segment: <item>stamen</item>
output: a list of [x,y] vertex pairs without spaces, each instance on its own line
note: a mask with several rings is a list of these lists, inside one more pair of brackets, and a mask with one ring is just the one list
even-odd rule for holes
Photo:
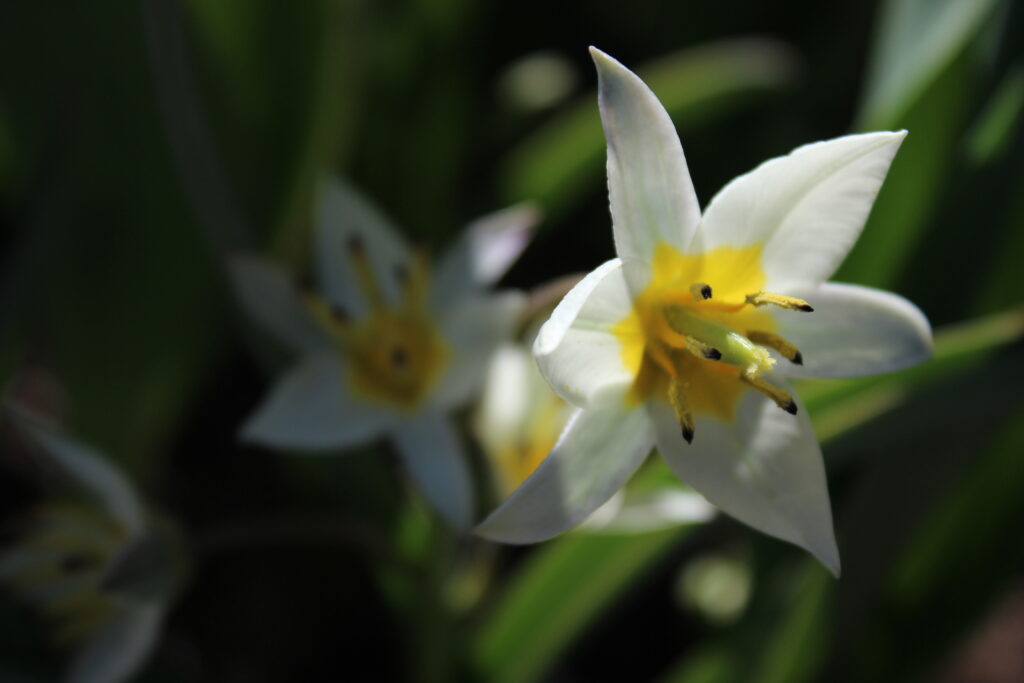
[[385,300],[374,275],[372,265],[366,251],[362,238],[358,235],[353,235],[348,240],[347,247],[355,269],[357,280],[371,307],[377,309],[385,307]]
[[685,347],[687,351],[699,357],[710,360],[721,360],[722,356],[721,352],[717,349],[706,343],[699,340],[692,336],[685,337]]
[[323,297],[310,293],[304,297],[307,309],[313,317],[331,336],[336,342],[344,344],[352,333],[351,318],[347,311],[338,305],[329,302]]
[[803,360],[802,354],[797,347],[787,340],[780,336],[770,332],[755,330],[746,332],[747,338],[754,343],[774,349],[791,362],[797,365],[803,365]]
[[792,297],[762,291],[746,295],[745,299],[746,303],[755,306],[761,306],[770,304],[781,307],[786,309],[804,312],[813,312],[814,309],[804,300]]
[[676,415],[679,422],[682,436],[687,443],[692,443],[694,437],[695,427],[694,419],[689,409],[685,394],[685,387],[682,381],[675,377],[670,380],[668,396],[669,401]]
[[740,375],[740,379],[754,389],[771,399],[781,408],[787,412],[794,415],[797,413],[797,405],[791,396],[785,391],[769,383],[762,379],[753,377],[745,373]]
[[395,269],[402,289],[402,296],[408,307],[412,309],[419,308],[423,305],[429,282],[429,271],[426,250],[422,248],[416,248],[413,254],[412,263],[408,266],[402,265]]
[[691,294],[695,300],[707,300],[712,298],[712,289],[707,283],[696,283],[691,285],[689,289]]

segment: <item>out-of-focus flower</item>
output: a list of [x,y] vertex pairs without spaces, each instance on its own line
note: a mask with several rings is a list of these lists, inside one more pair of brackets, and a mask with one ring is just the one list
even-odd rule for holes
[[241,302],[252,317],[301,356],[298,363],[279,380],[268,397],[242,429],[243,438],[269,446],[310,451],[326,451],[350,447],[386,434],[392,439],[408,471],[431,504],[456,528],[467,528],[473,520],[473,493],[462,447],[448,414],[466,402],[478,388],[492,352],[516,327],[524,298],[517,292],[489,293],[485,288],[500,278],[526,245],[539,214],[530,206],[518,206],[484,217],[472,224],[432,271],[423,252],[409,249],[389,222],[346,185],[332,180],[323,187],[316,223],[315,255],[319,292],[305,292],[297,288],[281,269],[256,257],[235,257],[231,266]]
[[186,562],[181,537],[175,526],[147,511],[128,482],[95,451],[60,434],[36,418],[19,411],[12,411],[16,426],[83,496],[73,500],[62,499],[47,501],[38,510],[14,547],[0,556],[0,580],[23,599],[32,603],[53,623],[55,641],[75,650],[64,680],[76,683],[114,683],[128,679],[141,667],[157,641],[161,622],[186,573]]
[[497,487],[502,497],[506,497],[528,477],[553,448],[573,411],[572,407],[553,392],[539,371],[530,352],[522,346],[507,343],[495,352],[489,367],[474,424],[474,432],[494,470]]
[[842,377],[889,371],[918,362],[930,353],[931,334],[926,318],[911,303],[896,295],[856,286],[825,283],[855,241],[905,132],[856,135],[803,146],[732,181],[700,212],[675,128],[659,101],[639,78],[602,52],[592,49],[600,80],[599,101],[607,144],[610,202],[617,257],[594,270],[564,298],[538,335],[534,349],[541,371],[561,397],[581,408],[551,454],[522,486],[478,528],[481,535],[510,542],[536,542],[578,524],[620,488],[656,444],[673,472],[722,510],[757,529],[806,548],[838,575],[839,562],[821,453],[808,419],[781,376]]

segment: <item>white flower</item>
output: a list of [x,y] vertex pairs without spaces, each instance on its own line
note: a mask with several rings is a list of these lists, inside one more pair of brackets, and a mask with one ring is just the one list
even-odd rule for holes
[[231,266],[241,302],[252,317],[300,355],[298,363],[277,382],[270,395],[243,427],[243,438],[274,447],[320,452],[348,448],[387,434],[392,440],[408,471],[431,504],[457,529],[470,526],[473,514],[473,494],[463,448],[448,415],[477,391],[491,353],[514,330],[524,298],[517,292],[487,293],[485,287],[500,278],[526,245],[538,213],[529,206],[513,207],[476,221],[441,259],[432,274],[422,251],[410,250],[387,220],[344,184],[331,180],[323,186],[316,223],[315,265],[320,293],[300,292],[282,270],[253,257],[236,257]]
[[592,48],[600,80],[599,101],[608,148],[608,180],[617,258],[594,270],[563,299],[539,334],[533,349],[541,370],[557,393],[581,409],[550,455],[531,477],[477,529],[481,535],[506,542],[540,542],[580,522],[624,484],[655,444],[675,474],[725,512],[759,530],[805,547],[837,575],[840,567],[821,453],[806,415],[784,381],[785,376],[843,377],[890,371],[921,361],[930,352],[930,329],[921,311],[899,296],[857,286],[825,283],[854,243],[905,132],[855,135],[803,146],[727,184],[701,214],[678,139],[667,113],[643,82],[614,59]]
[[128,482],[95,451],[58,433],[38,419],[19,410],[12,410],[14,421],[24,435],[86,496],[78,501],[52,501],[43,506],[20,541],[0,558],[0,580],[11,586],[17,595],[35,604],[54,623],[56,640],[76,650],[63,679],[71,683],[115,683],[129,679],[143,664],[157,641],[162,620],[186,572],[180,536],[174,526],[149,514]]

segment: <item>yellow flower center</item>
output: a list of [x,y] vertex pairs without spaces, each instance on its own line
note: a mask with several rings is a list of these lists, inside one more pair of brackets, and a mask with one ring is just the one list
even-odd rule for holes
[[37,604],[44,614],[55,623],[54,640],[60,644],[71,645],[79,643],[101,628],[115,612],[117,607],[112,598],[101,591],[100,587],[107,565],[127,538],[127,532],[118,522],[102,512],[87,506],[68,503],[43,506],[33,528],[21,542],[21,549],[37,554],[37,560],[13,571],[6,578],[14,590]]
[[503,441],[494,451],[493,460],[497,463],[504,495],[508,495],[525,480],[534,471],[553,449],[566,423],[571,412],[568,406],[552,392],[548,391],[543,398],[538,397],[524,423],[523,428],[514,438]]
[[676,411],[685,439],[693,439],[693,414],[708,414],[731,421],[743,391],[752,388],[772,398],[785,410],[795,413],[796,407],[790,396],[762,379],[775,363],[768,349],[773,348],[793,363],[802,363],[802,356],[794,346],[775,333],[775,319],[757,307],[770,304],[803,311],[813,310],[802,300],[764,292],[766,277],[761,267],[761,245],[742,248],[722,247],[697,255],[684,254],[668,244],[660,244],[654,254],[650,284],[635,298],[632,311],[612,328],[621,345],[623,362],[636,378],[627,400],[639,402],[654,398],[666,399]]
[[400,285],[400,297],[396,303],[387,301],[380,288],[360,240],[353,240],[348,246],[360,287],[370,305],[369,313],[361,319],[352,319],[347,312],[331,306],[322,298],[310,296],[308,302],[311,311],[330,333],[348,370],[347,377],[352,392],[368,400],[385,404],[401,411],[414,411],[435,387],[450,359],[449,348],[427,310],[428,270],[425,258],[418,252],[410,268],[400,263],[393,272]]

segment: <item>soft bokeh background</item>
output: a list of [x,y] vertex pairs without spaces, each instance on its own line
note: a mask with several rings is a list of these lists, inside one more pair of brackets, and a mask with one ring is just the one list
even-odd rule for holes
[[[0,380],[64,419],[70,430],[109,454],[193,539],[196,569],[140,681],[494,680],[715,682],[880,681],[1024,681],[1024,320],[1024,118],[1024,7],[1008,0],[885,0],[881,2],[551,2],[156,0],[87,3],[8,0],[0,8]],[[860,130],[910,129],[862,238],[837,278],[893,289],[918,303],[937,328],[936,360],[885,379],[801,385],[825,451],[845,575],[838,582],[804,553],[726,520],[638,535],[569,535],[540,547],[511,550],[454,539],[418,502],[382,443],[334,458],[299,458],[236,444],[235,432],[284,360],[238,313],[226,284],[224,254],[258,249],[300,271],[309,257],[310,202],[316,181],[330,170],[342,173],[389,213],[411,238],[435,250],[478,214],[524,199],[539,201],[547,216],[538,236],[504,284],[528,289],[566,273],[588,270],[613,254],[590,43],[615,56],[646,78],[676,120],[702,203],[732,177],[800,144]],[[8,595],[0,603],[0,680],[54,681],[61,664],[42,620]],[[6,534],[49,486],[6,439],[0,499]]]

